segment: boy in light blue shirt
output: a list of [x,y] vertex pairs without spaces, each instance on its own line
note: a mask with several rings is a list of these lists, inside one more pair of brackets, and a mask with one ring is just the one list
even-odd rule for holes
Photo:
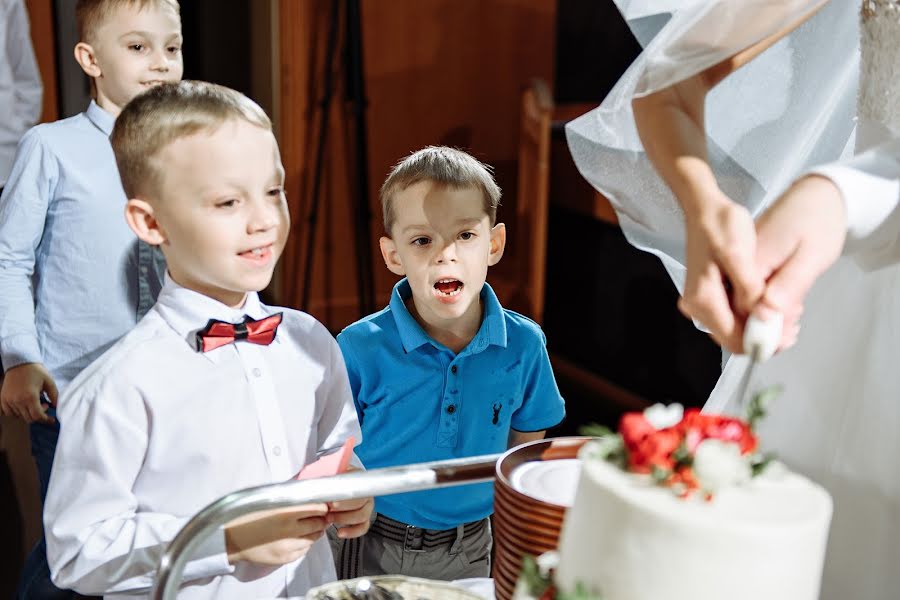
[[[428,147],[409,156],[394,168],[381,189],[386,234],[379,242],[387,269],[405,278],[396,284],[388,307],[347,327],[337,338],[346,363],[364,440],[355,450],[366,467],[373,468],[502,452],[515,445],[544,437],[544,431],[564,419],[564,406],[549,363],[544,334],[536,323],[501,306],[486,280],[487,270],[501,259],[505,244],[505,225],[494,223],[501,193],[487,167],[466,153],[447,147]],[[491,483],[376,498],[376,519],[363,539],[332,540],[339,578],[390,573],[449,580],[490,575],[491,534],[487,517],[492,513],[493,496]]]
[[[18,417],[30,424],[32,451],[38,467],[42,502],[45,496],[58,435],[54,406],[58,393],[81,371],[135,325],[152,306],[162,285],[163,261],[147,244],[140,244],[123,219],[126,200],[109,140],[117,114],[134,96],[160,82],[181,80],[182,72],[180,8],[176,0],[79,0],[76,9],[80,40],[74,50],[76,60],[91,80],[93,100],[84,114],[32,128],[20,142],[12,170],[0,200],[0,358],[5,373],[0,396],[0,414]],[[25,564],[18,592],[20,598],[69,598],[73,595],[51,586],[42,539]]]

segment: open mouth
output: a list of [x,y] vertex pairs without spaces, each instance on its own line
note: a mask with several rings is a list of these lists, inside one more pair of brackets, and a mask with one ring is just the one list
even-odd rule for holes
[[272,253],[271,249],[271,245],[268,246],[258,247],[239,253],[238,256],[256,262],[265,262],[270,258]]
[[456,279],[441,279],[435,283],[433,287],[436,291],[439,297],[445,297],[449,298],[457,295],[462,291],[464,284],[460,281]]
[[163,80],[151,80],[153,81],[149,81],[141,82],[141,85],[145,87],[151,87],[165,83]]

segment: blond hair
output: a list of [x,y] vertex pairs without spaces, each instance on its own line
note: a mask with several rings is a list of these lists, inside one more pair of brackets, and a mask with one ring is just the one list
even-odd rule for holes
[[254,102],[239,92],[220,85],[197,81],[182,81],[177,83],[160,84],[140,94],[127,104],[116,121],[111,140],[124,190],[129,199],[158,191],[161,174],[156,158],[160,151],[172,142],[199,132],[212,132],[230,120],[242,120],[266,130],[272,131],[271,122],[263,110]]
[[421,181],[430,181],[436,184],[454,189],[475,188],[482,192],[484,212],[489,216],[491,226],[495,225],[497,208],[500,204],[501,192],[492,175],[492,167],[479,161],[466,152],[446,146],[429,146],[409,155],[394,166],[381,188],[380,194],[382,206],[385,232],[390,236],[394,221],[393,202],[396,194]]
[[143,10],[149,7],[159,7],[168,6],[180,15],[180,6],[178,0],[77,0],[75,12],[78,36],[81,42],[92,43],[96,33],[104,21],[118,9],[123,6],[138,6],[139,10]]

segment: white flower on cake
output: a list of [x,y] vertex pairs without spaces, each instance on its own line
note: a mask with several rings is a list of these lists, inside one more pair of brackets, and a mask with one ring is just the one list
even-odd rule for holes
[[559,566],[559,554],[555,551],[548,551],[537,557],[536,562],[539,569],[542,574],[548,575]]
[[643,411],[644,418],[656,429],[662,429],[676,425],[682,420],[684,413],[684,409],[682,405],[678,403],[667,405],[656,403]]
[[746,456],[742,455],[741,448],[737,443],[724,441],[716,439],[705,439],[699,443],[695,451],[693,459],[693,470],[701,489],[708,493],[713,493],[730,486],[743,484],[749,481],[753,475],[751,465]]

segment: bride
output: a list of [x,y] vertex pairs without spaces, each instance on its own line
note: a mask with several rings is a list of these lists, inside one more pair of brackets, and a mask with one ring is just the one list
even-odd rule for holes
[[[900,133],[900,2],[896,0],[710,0],[617,0],[639,39],[649,41],[644,51],[599,108],[571,123],[568,131],[571,150],[583,175],[612,201],[626,235],[633,245],[658,255],[683,294],[681,309],[718,333],[717,339],[726,349],[739,349],[744,317],[765,289],[765,281],[751,268],[756,240],[752,217],[763,211],[793,180],[813,167],[866,149]],[[821,594],[825,600],[898,597],[900,571],[894,564],[900,541],[900,266],[870,271],[843,257],[816,283],[807,298],[800,336],[797,314],[787,314],[784,344],[797,343],[754,371],[753,387],[779,383],[785,388],[762,427],[761,438],[785,462],[828,487],[836,503]],[[729,357],[706,410],[738,411],[737,385],[747,365],[744,356]],[[673,7],[672,18],[657,14],[661,5]]]

